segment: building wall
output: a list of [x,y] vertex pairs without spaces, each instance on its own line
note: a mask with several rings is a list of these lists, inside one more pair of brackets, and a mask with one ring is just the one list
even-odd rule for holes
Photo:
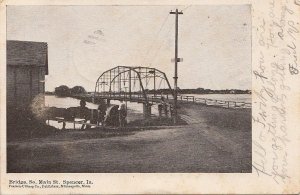
[[45,90],[45,67],[25,66],[9,66],[7,70],[7,102],[8,106],[28,106],[35,97],[39,94],[44,94]]
[[44,94],[45,90],[45,75],[48,74],[48,54],[47,43],[38,42],[18,41],[7,41],[7,103],[8,107],[28,107],[36,96],[40,94]]

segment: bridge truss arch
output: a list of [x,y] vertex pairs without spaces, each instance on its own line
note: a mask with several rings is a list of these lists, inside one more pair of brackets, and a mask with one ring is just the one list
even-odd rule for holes
[[155,68],[136,66],[137,67],[123,66],[117,66],[102,73],[97,80],[95,86],[95,91],[94,95],[99,96],[106,97],[112,99],[121,99],[128,100],[139,99],[144,102],[149,103],[149,98],[153,96],[160,96],[162,92],[167,92],[173,95],[173,91],[167,77],[165,73]]

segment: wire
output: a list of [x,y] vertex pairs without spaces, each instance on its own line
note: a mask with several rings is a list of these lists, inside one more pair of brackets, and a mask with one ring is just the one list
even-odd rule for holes
[[[167,42],[165,40],[164,43],[160,45],[161,46],[157,49],[153,59],[149,65],[146,67],[150,67],[157,57],[157,55],[162,46]],[[145,58],[144,57],[143,64],[145,60],[149,53],[151,49],[154,46],[155,40],[149,49]],[[159,31],[157,34],[158,35],[162,28],[165,24],[169,16],[169,14],[168,14]],[[192,6],[193,5],[189,5],[187,6],[180,11],[182,11],[186,10]],[[172,25],[167,34],[168,36],[170,32],[174,25]]]
[[147,51],[145,56],[143,60],[143,65],[145,61],[148,56],[150,51],[154,45],[156,41],[156,40],[158,37],[158,36],[160,33],[163,27],[166,23],[167,20],[169,16],[169,13],[168,13],[163,22],[162,25],[161,25],[159,30],[156,34],[154,40],[151,45]]
[[[154,62],[158,55],[158,53],[162,47],[162,46],[166,44],[167,40],[167,38],[158,48],[156,51],[155,55],[154,55],[153,59],[150,64],[152,64]],[[172,27],[173,29],[174,24],[172,24],[171,27],[170,26],[168,33],[167,31],[167,35],[169,35],[171,31]]]
[[193,5],[189,5],[182,10],[180,11],[183,11],[191,7]]

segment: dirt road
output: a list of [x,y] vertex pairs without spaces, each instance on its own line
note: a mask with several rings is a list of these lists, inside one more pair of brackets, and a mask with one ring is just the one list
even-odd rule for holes
[[39,139],[34,139],[23,141],[16,141],[8,143],[8,172],[251,172],[251,110],[233,110],[220,108],[206,107],[191,105],[186,105],[180,109],[181,117],[190,124],[183,126],[170,127],[165,129],[131,132],[121,136],[102,138],[98,138],[92,135],[89,137],[85,136],[81,139],[74,139],[74,134],[79,137],[90,132],[78,131],[70,132],[63,135],[52,136]]

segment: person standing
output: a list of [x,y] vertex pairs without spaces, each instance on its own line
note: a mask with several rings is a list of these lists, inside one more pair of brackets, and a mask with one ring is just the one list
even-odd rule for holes
[[[85,100],[81,100],[80,102],[79,113],[80,116],[79,117],[84,119],[84,123],[86,123],[89,117],[89,111],[87,107],[86,106],[86,102]],[[84,129],[85,125],[86,124],[82,124],[81,130],[82,129]]]
[[164,96],[161,97],[161,102],[162,108],[164,111],[165,116],[168,117],[168,106],[165,100]]
[[101,122],[101,126],[104,126],[104,119],[106,114],[107,106],[105,102],[103,101],[105,100],[101,101],[98,107],[98,121],[99,125]]
[[127,112],[126,107],[126,106],[122,100],[121,103],[119,107],[119,123],[120,127],[124,127],[126,123]]

